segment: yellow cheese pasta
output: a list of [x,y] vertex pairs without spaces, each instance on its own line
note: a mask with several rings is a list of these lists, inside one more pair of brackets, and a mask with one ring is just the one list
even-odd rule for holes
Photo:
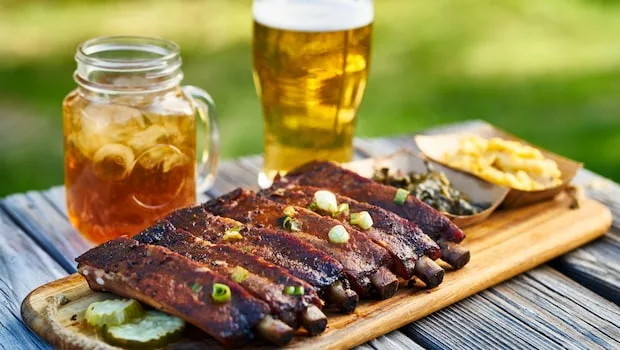
[[459,147],[455,153],[446,153],[443,160],[451,166],[470,172],[490,182],[526,191],[540,190],[557,186],[561,183],[561,173],[555,161],[545,158],[540,150],[518,142],[505,140],[498,138],[485,139],[479,136],[468,136],[460,140]]

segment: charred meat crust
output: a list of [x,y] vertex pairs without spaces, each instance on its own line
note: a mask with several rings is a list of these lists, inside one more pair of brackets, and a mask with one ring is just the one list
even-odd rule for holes
[[[193,207],[178,210],[169,215],[163,220],[176,228],[180,228],[196,236],[212,243],[218,243],[232,245],[246,252],[257,255],[266,260],[285,269],[294,276],[307,282],[322,292],[335,282],[341,280],[345,282],[342,264],[338,261],[303,241],[281,231],[250,227],[246,227],[241,223],[232,219],[215,216],[201,207]],[[223,240],[224,233],[229,229],[241,227],[240,234],[244,236],[242,240]]]
[[[350,213],[368,212],[373,220],[373,226],[364,231],[373,241],[387,249],[395,260],[395,273],[401,277],[408,279],[414,275],[416,262],[421,256],[427,256],[434,260],[438,259],[441,253],[438,245],[413,223],[393,213],[379,207],[365,203],[359,202],[351,198],[335,194],[338,203],[348,203]],[[258,194],[278,202],[307,208],[314,200],[314,193],[321,189],[316,187],[288,185],[281,183],[277,183],[271,188],[263,190]],[[334,218],[345,223],[349,223],[349,215],[345,214],[338,215]],[[316,211],[320,214],[328,216],[332,214]]]
[[362,176],[352,171],[343,168],[333,163],[324,161],[314,161],[295,169],[286,175],[286,182],[325,188],[360,201],[381,207],[395,213],[404,218],[414,222],[427,234],[436,240],[442,239],[453,242],[461,242],[465,237],[464,232],[454,225],[451,221],[436,210],[413,196],[408,196],[406,201],[402,206],[393,202],[397,189],[393,187],[384,185]]
[[[370,276],[383,266],[389,266],[392,262],[389,253],[383,248],[373,242],[364,233],[348,227],[350,238],[347,244],[334,244],[329,241],[328,232],[333,226],[340,225],[339,221],[321,216],[304,208],[297,207],[294,219],[300,223],[302,229],[298,232],[286,231],[291,235],[298,237],[327,253],[342,263],[346,275],[353,288],[361,295],[366,295],[370,291],[371,285]],[[202,206],[214,214],[231,218],[245,223],[272,229],[277,229],[281,227],[284,216],[283,212],[286,205],[257,196],[254,192],[242,189],[238,189],[208,202]]]
[[[291,275],[287,271],[260,258],[246,253],[232,246],[209,243],[180,229],[169,228],[162,230],[147,230],[133,238],[142,243],[160,245],[189,258],[196,262],[203,264],[217,272],[230,276],[236,271],[236,267],[240,266],[250,273],[239,283],[251,294],[269,304],[272,313],[292,327],[297,328],[300,322],[299,318],[301,313],[307,310],[308,304],[313,304],[321,307],[321,302],[314,288],[307,283]],[[304,288],[304,296],[289,296],[283,292],[287,286],[300,286]]]
[[455,268],[459,268],[465,265],[469,260],[469,250],[454,244],[445,244],[446,242],[455,243],[461,242],[465,237],[464,232],[438,211],[411,195],[407,196],[405,202],[401,205],[394,202],[397,188],[381,184],[330,162],[320,161],[314,161],[301,166],[288,173],[285,178],[277,177],[275,182],[320,187],[352,198],[361,202],[366,202],[392,212],[418,225],[420,229],[442,247],[442,259]]
[[[245,344],[254,339],[253,330],[269,312],[268,305],[255,298],[244,289],[226,277],[165,248],[151,245],[145,245],[128,238],[120,238],[91,249],[76,259],[79,270],[86,279],[93,290],[110,291],[125,297],[134,298],[168,313],[181,317],[215,338],[226,346],[237,346]],[[215,303],[210,296],[214,283],[224,283],[231,288],[231,299],[224,303]]]

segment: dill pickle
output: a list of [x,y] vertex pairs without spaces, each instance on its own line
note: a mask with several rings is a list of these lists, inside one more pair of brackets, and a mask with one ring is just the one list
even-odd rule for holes
[[147,311],[143,318],[136,319],[132,322],[116,326],[106,327],[104,333],[104,338],[108,343],[126,348],[158,348],[181,338],[183,330],[185,326],[185,321],[177,317],[156,311]]
[[91,303],[88,307],[85,314],[85,318],[88,324],[92,326],[99,327],[114,326],[130,322],[132,319],[137,318],[143,315],[144,311],[141,305],[138,301],[131,299],[112,299],[99,302]]

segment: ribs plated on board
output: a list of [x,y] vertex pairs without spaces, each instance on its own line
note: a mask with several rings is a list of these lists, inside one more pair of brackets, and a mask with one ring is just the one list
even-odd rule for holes
[[469,252],[458,244],[465,236],[462,231],[434,209],[409,196],[400,202],[393,200],[397,189],[374,182],[329,162],[314,162],[305,165],[276,180],[273,186],[257,193],[239,188],[201,205],[176,210],[133,238],[122,237],[95,247],[76,259],[79,271],[94,291],[106,291],[137,300],[153,308],[181,318],[204,331],[227,347],[237,347],[259,338],[277,345],[288,344],[297,329],[303,329],[310,336],[318,335],[326,329],[328,321],[323,308],[328,307],[344,313],[353,312],[360,299],[387,299],[393,296],[402,282],[418,278],[430,289],[442,283],[444,271],[435,261],[439,257],[457,269],[469,261]]

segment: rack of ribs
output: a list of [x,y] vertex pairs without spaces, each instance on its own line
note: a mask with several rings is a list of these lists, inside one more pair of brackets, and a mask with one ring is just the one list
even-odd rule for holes
[[[328,231],[341,223],[334,219],[323,217],[305,208],[295,207],[296,212],[294,219],[302,227],[298,230],[287,230],[288,235],[297,237],[323,251],[342,263],[346,275],[353,289],[362,296],[377,293],[380,298],[388,298],[393,296],[398,287],[398,279],[389,269],[392,263],[392,259],[387,250],[376,244],[362,232],[354,229],[347,230],[350,237],[349,242],[342,244],[336,244],[329,241]],[[266,198],[258,196],[253,191],[238,189],[205,203],[202,207],[214,214],[231,218],[250,225],[272,229],[282,229],[285,216],[284,211],[287,205],[272,201]]]
[[[224,275],[233,276],[237,273],[237,282],[255,297],[262,300],[269,305],[272,313],[293,328],[298,328],[301,323],[310,335],[315,335],[324,331],[327,324],[327,318],[321,311],[322,303],[315,289],[309,284],[291,275],[284,269],[272,264],[261,258],[242,251],[230,245],[214,244],[197,237],[166,222],[162,222],[153,226],[133,238],[139,242],[162,246],[208,267],[215,271]],[[303,294],[299,296],[286,294],[285,289],[290,286],[303,288]]]
[[[292,339],[294,330],[283,322],[272,317],[269,307],[266,303],[254,297],[243,288],[228,277],[194,261],[160,246],[142,244],[134,240],[123,237],[95,247],[77,258],[78,270],[86,279],[91,289],[98,291],[109,291],[122,296],[136,299],[165,312],[182,318],[204,331],[226,346],[232,347],[246,344],[255,338],[255,331],[268,340],[279,345],[284,345]],[[230,300],[217,304],[211,297],[214,283],[222,283],[227,285],[231,292]]]
[[395,203],[394,199],[398,188],[381,184],[327,161],[314,161],[305,164],[289,172],[285,177],[277,178],[275,182],[282,182],[286,184],[294,184],[306,186],[312,186],[324,189],[364,202],[381,207],[417,224],[422,231],[434,239],[441,248],[442,259],[455,268],[460,268],[469,262],[470,255],[469,251],[458,244],[465,238],[464,232],[438,211],[419,200],[414,196],[408,195],[403,205]]
[[[237,247],[243,251],[260,257],[287,270],[292,275],[307,282],[319,291],[320,295],[343,312],[350,313],[355,309],[359,300],[359,295],[349,288],[348,282],[345,278],[342,263],[298,238],[294,237],[283,231],[247,226],[235,220],[214,215],[199,206],[176,210],[163,219],[160,224],[168,223],[177,229],[181,229],[206,241],[217,244],[225,244]],[[232,229],[238,229],[243,240],[228,240],[223,236]]]
[[[332,217],[340,221],[346,228],[349,224],[349,213],[359,213],[365,211],[372,217],[373,226],[363,231],[375,242],[387,249],[392,256],[394,263],[394,273],[407,280],[415,276],[419,277],[429,289],[435,287],[442,282],[444,273],[443,269],[433,261],[440,257],[440,249],[434,241],[420,230],[415,224],[393,213],[376,206],[360,202],[345,196],[334,194],[338,204],[347,203],[349,210],[335,215],[317,208],[312,210],[319,214]],[[261,191],[259,195],[280,203],[308,208],[314,203],[314,194],[321,189],[315,187],[290,185],[279,187],[275,186]]]

